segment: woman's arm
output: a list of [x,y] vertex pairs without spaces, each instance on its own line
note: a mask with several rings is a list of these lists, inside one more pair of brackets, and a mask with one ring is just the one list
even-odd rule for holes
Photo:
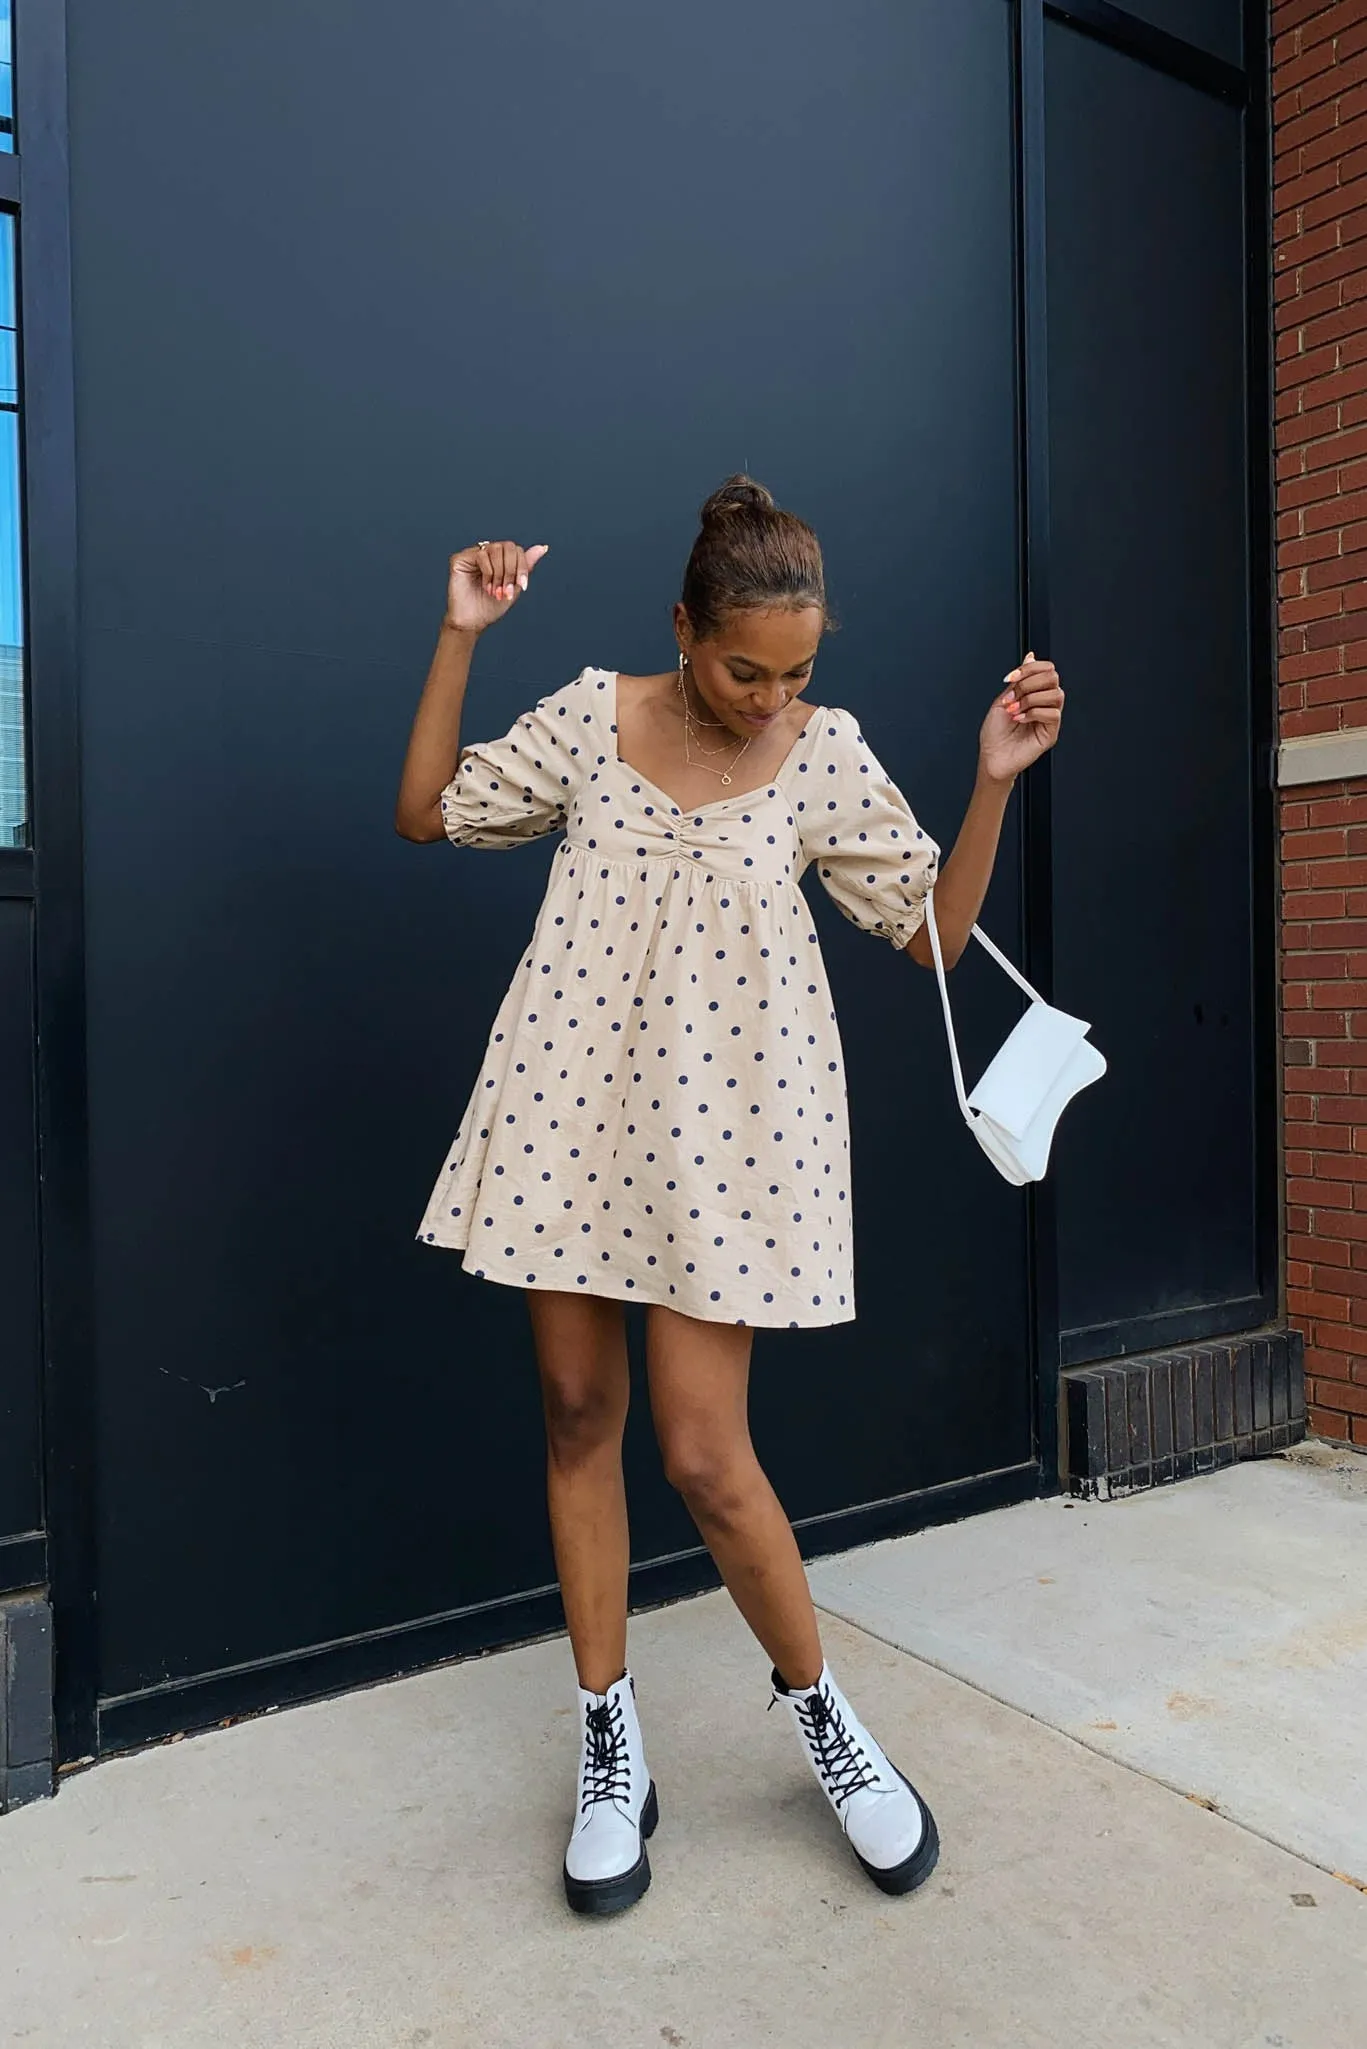
[[527,586],[530,573],[548,549],[542,545],[524,551],[511,542],[484,544],[451,557],[446,613],[415,718],[401,779],[395,818],[397,833],[418,844],[444,839],[440,794],[451,782],[458,767],[462,706],[475,646],[482,632],[504,616]]
[[[1004,818],[1015,781],[994,781],[984,777],[980,768],[975,788],[951,852],[934,887],[936,919],[945,966],[953,967],[963,952],[986,895],[994,867]],[[934,967],[927,926],[922,924],[904,950],[920,965]]]
[[[1022,665],[1005,679],[1010,688],[990,709],[980,734],[978,771],[974,791],[950,855],[934,888],[936,919],[945,966],[952,967],[962,955],[980,911],[992,875],[1007,805],[1018,776],[1057,742],[1065,697],[1053,664],[1028,655]],[[904,950],[919,964],[928,968],[934,965],[927,927],[923,923]]]
[[478,635],[444,621],[413,724],[399,790],[395,822],[399,835],[416,843],[438,842],[445,837],[439,795],[453,779],[458,761],[462,707],[470,667]]

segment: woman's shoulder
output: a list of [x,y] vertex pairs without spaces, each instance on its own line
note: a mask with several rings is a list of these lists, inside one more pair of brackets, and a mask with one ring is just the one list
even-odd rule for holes
[[801,741],[818,752],[840,754],[856,750],[865,744],[858,720],[848,709],[837,705],[824,705],[813,708],[802,731]]
[[870,780],[886,779],[887,772],[865,734],[860,719],[851,709],[837,705],[824,705],[813,712],[792,752],[793,763],[804,784],[814,776],[832,779],[829,796],[839,798],[849,793],[866,794]]
[[858,756],[862,760],[874,759],[873,745],[867,736],[862,721],[856,713],[845,707],[827,707],[823,738],[834,751]]
[[855,713],[847,708],[839,705],[826,704],[814,708],[812,714],[813,718],[824,718],[828,727],[834,727],[840,732],[859,733],[860,723]]
[[554,696],[583,691],[607,692],[615,680],[615,672],[591,665],[582,668],[554,691],[548,694]]
[[583,717],[592,718],[596,710],[604,710],[607,718],[611,717],[612,672],[587,665],[564,683],[539,695],[535,701],[535,709],[545,715],[569,717],[577,710]]
[[674,680],[671,672],[640,675],[614,670],[594,670],[588,673],[604,680],[623,705],[630,705],[644,699],[666,697]]

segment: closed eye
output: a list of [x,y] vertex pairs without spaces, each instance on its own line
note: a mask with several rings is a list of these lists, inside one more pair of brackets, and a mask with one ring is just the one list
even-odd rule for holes
[[[797,681],[804,681],[809,679],[813,663],[809,661],[787,672],[782,680]],[[741,673],[733,667],[730,671],[732,678],[739,686],[747,687],[763,680],[760,676],[748,673]]]

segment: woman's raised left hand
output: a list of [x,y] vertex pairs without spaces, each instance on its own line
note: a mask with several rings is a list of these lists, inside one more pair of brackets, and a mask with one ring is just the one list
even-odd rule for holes
[[1021,665],[1005,678],[1006,691],[995,699],[980,732],[979,761],[981,773],[994,782],[1011,782],[1055,745],[1059,736],[1065,696],[1055,666],[1028,653]]

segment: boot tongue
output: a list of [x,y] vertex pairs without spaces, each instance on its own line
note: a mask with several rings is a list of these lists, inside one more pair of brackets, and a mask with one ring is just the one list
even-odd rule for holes
[[810,1722],[810,1741],[815,1745],[831,1796],[840,1804],[876,1786],[876,1772],[863,1749],[846,1727],[842,1718],[818,1686],[801,1698],[803,1716]]
[[616,1802],[625,1797],[629,1790],[628,1754],[625,1735],[620,1716],[611,1700],[603,1701],[586,1710],[585,1801],[589,1804],[604,1800]]
[[586,1711],[586,1724],[591,1740],[591,1752],[595,1765],[601,1768],[607,1765],[612,1757],[615,1745],[610,1703],[606,1701]]
[[804,1700],[820,1694],[820,1679],[809,1687],[789,1687],[775,1666],[771,1674],[771,1683],[773,1690],[778,1696],[795,1700]]

